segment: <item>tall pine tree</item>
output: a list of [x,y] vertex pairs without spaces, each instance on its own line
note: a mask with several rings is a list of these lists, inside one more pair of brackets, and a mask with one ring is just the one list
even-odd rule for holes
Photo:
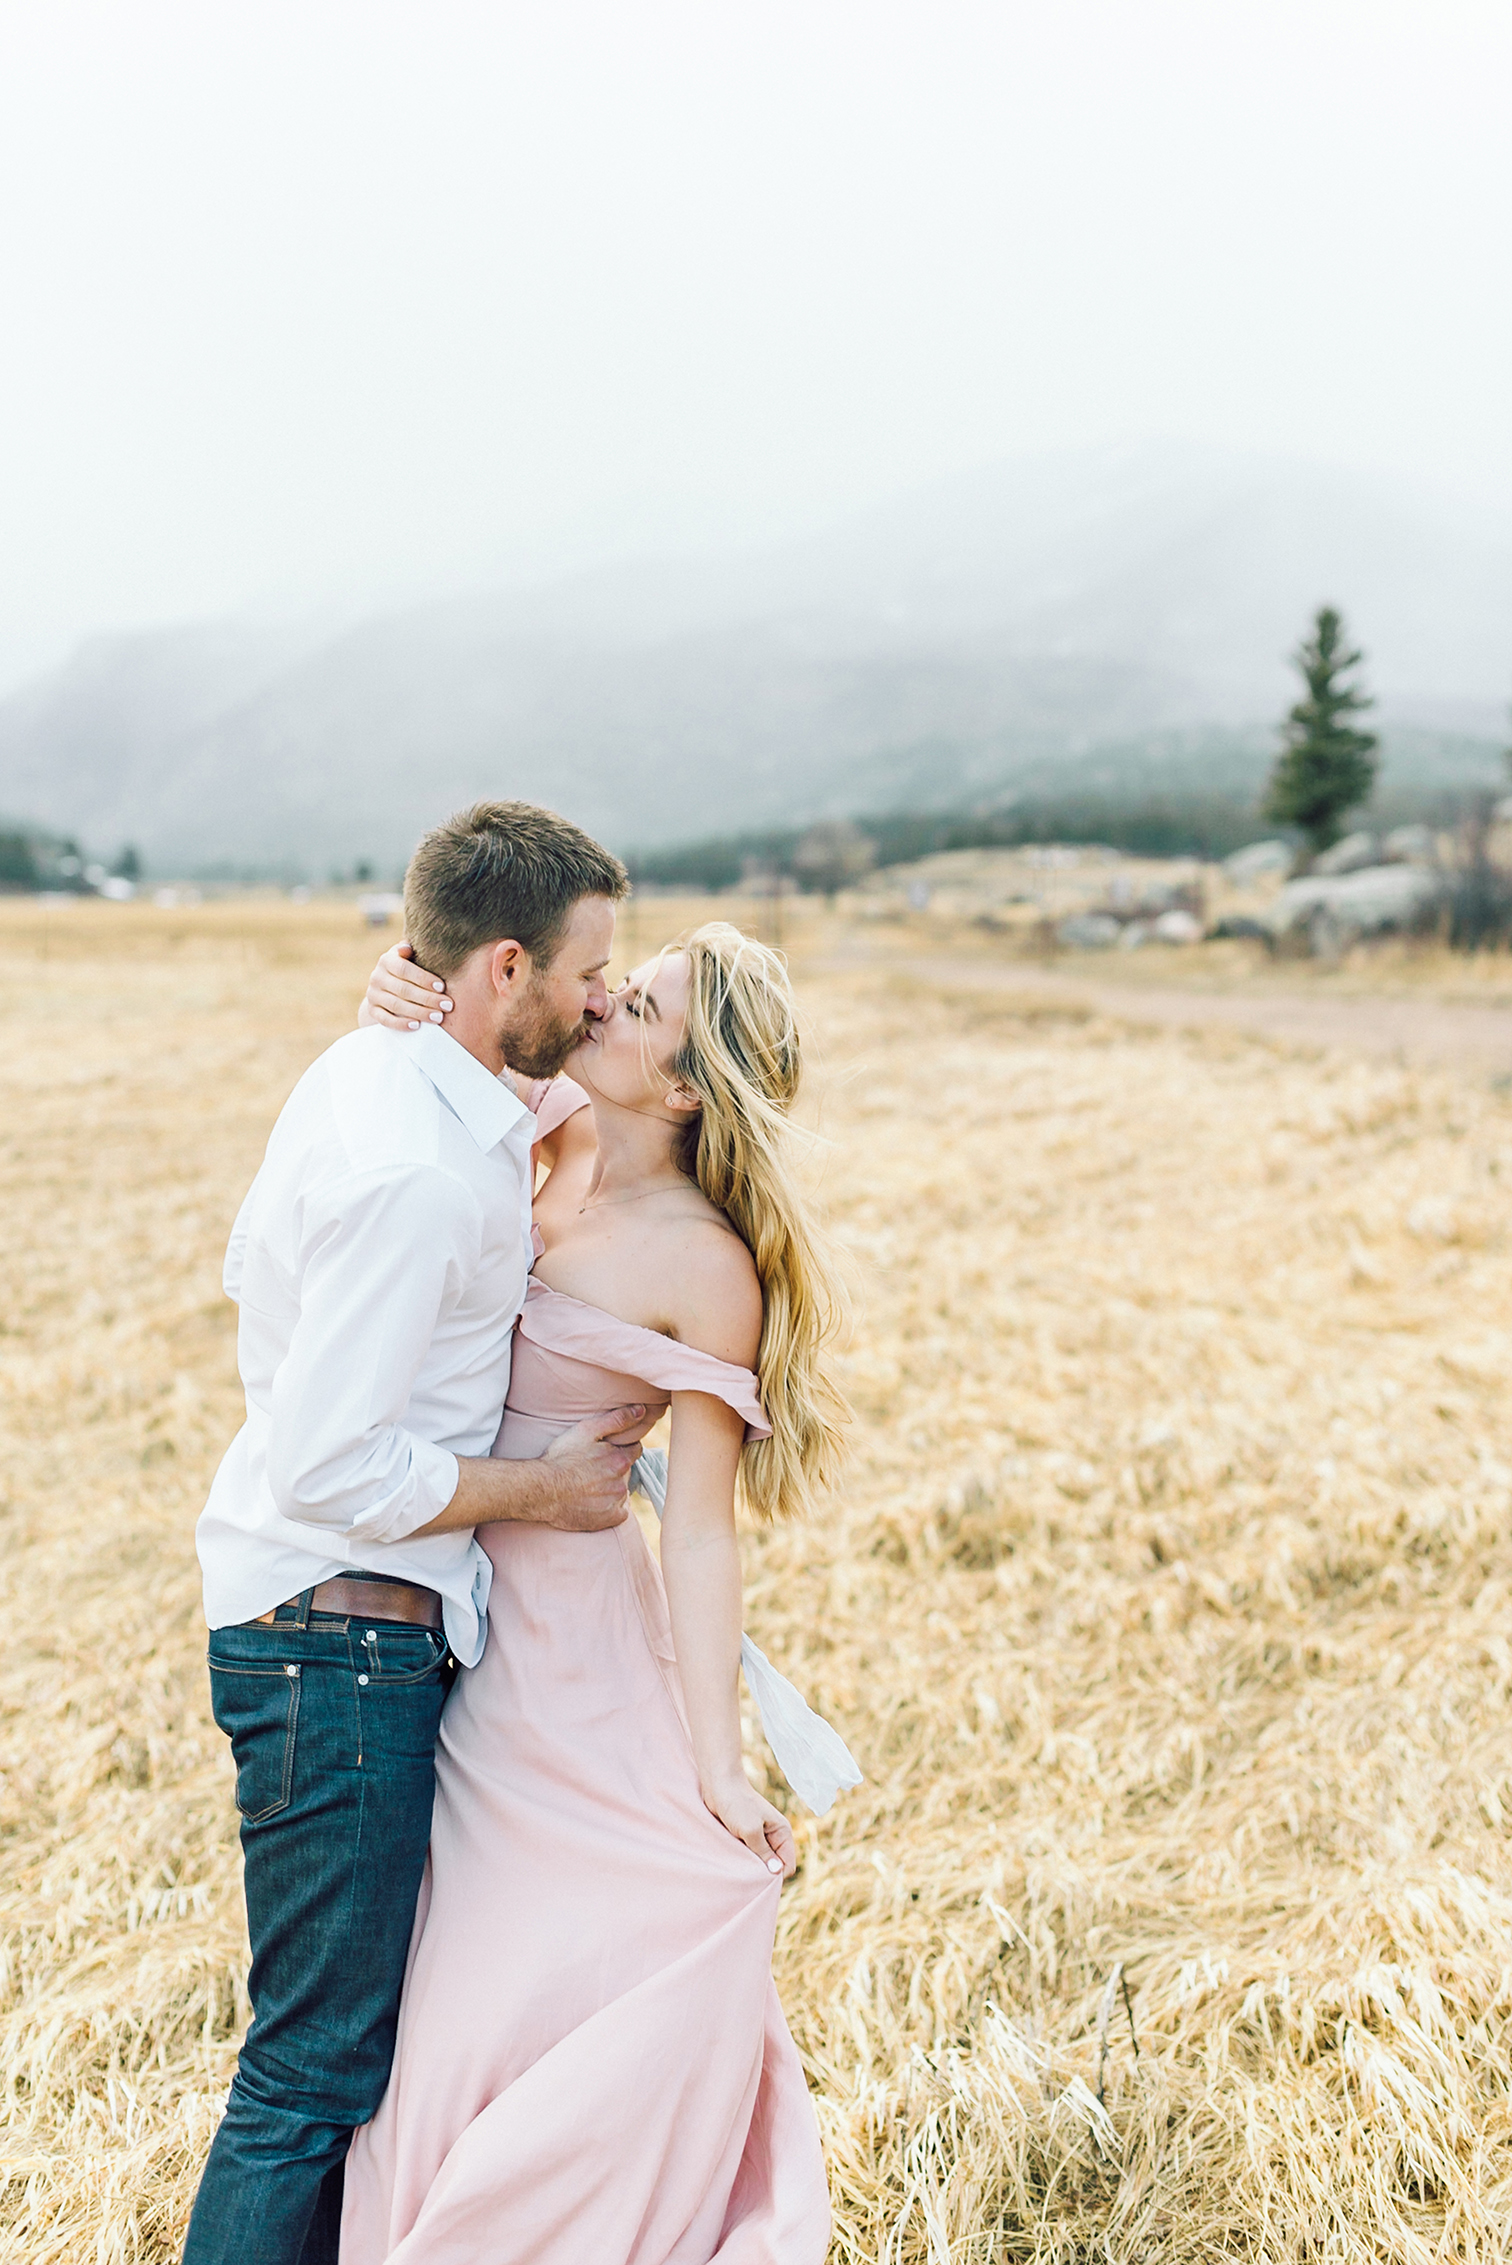
[[1343,831],[1343,815],[1368,798],[1375,781],[1377,736],[1357,729],[1350,719],[1373,704],[1356,682],[1345,681],[1364,656],[1348,648],[1342,618],[1335,608],[1324,606],[1316,614],[1312,632],[1294,657],[1306,687],[1305,696],[1291,708],[1283,732],[1283,748],[1272,773],[1264,808],[1267,816],[1303,830],[1312,858],[1332,845]]

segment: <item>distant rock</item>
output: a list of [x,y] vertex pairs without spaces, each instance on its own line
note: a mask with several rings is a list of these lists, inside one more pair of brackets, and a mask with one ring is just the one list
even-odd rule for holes
[[1190,881],[1177,881],[1150,884],[1140,891],[1135,911],[1138,918],[1155,921],[1162,915],[1174,910],[1191,912],[1200,896],[1194,893],[1194,886]]
[[1312,874],[1327,877],[1345,875],[1379,865],[1382,861],[1382,847],[1378,836],[1371,832],[1361,831],[1347,835],[1313,861]]
[[1434,866],[1437,862],[1437,844],[1433,829],[1421,824],[1407,824],[1387,832],[1383,844],[1383,862]]
[[1203,928],[1200,919],[1187,907],[1179,905],[1167,908],[1151,918],[1136,918],[1123,925],[1118,940],[1121,949],[1132,950],[1152,943],[1169,946],[1185,946],[1202,940]]
[[1058,942],[1068,949],[1109,950],[1120,943],[1122,931],[1122,924],[1110,915],[1090,912],[1070,915],[1059,923],[1056,932]]
[[1336,876],[1314,874],[1286,884],[1266,913],[1266,923],[1278,944],[1300,947],[1319,957],[1333,957],[1357,940],[1382,934],[1408,932],[1422,925],[1443,900],[1444,888],[1439,876],[1414,865],[1379,865]]
[[1250,844],[1223,860],[1223,869],[1234,887],[1248,887],[1259,879],[1289,871],[1294,859],[1294,851],[1285,841],[1270,839]]

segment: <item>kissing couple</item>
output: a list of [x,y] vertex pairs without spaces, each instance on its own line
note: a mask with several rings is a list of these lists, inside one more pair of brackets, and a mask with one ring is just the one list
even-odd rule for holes
[[[188,2265],[823,2265],[830,2217],[815,2114],[770,1975],[777,1898],[797,1859],[790,1823],[746,1778],[737,1691],[742,1656],[783,1766],[818,1808],[859,1776],[843,1745],[743,1639],[736,1494],[762,1519],[795,1513],[836,1476],[845,1408],[823,1365],[840,1300],[790,1155],[800,1062],[793,996],[780,956],[721,922],[695,929],[608,993],[605,978],[625,869],[577,827],[529,803],[480,803],[422,839],[405,878],[408,959],[383,955],[359,1021],[306,1072],[280,1114],[227,1251],[248,1417],[220,1466],[199,1525],[214,1711],[234,1753],[250,1936],[252,2021],[190,2220]],[[664,1514],[659,1568],[626,1504],[631,1465]],[[670,1410],[670,1453],[637,1457],[643,1435]]]

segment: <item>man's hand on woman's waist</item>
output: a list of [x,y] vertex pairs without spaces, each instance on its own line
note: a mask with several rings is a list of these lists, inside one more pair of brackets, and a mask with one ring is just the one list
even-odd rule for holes
[[593,1532],[617,1525],[628,1515],[627,1478],[643,1436],[661,1413],[632,1403],[583,1422],[562,1433],[540,1457],[521,1461],[459,1456],[457,1490],[444,1510],[411,1538],[502,1522],[533,1523],[568,1532]]

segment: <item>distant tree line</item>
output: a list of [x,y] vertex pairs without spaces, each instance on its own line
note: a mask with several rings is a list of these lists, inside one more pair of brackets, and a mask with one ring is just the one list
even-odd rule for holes
[[[1138,855],[1220,857],[1254,839],[1256,822],[1253,805],[1236,797],[1132,799],[1086,793],[1026,798],[989,810],[901,811],[856,817],[846,829],[869,845],[871,853],[860,870],[904,864],[940,851],[1068,842],[1097,842]],[[634,880],[651,885],[716,891],[764,874],[787,878],[803,889],[828,893],[854,875],[836,876],[833,862],[815,852],[842,829],[839,822],[827,827],[759,829],[712,836],[666,849],[631,853],[626,860]]]
[[31,840],[23,833],[16,831],[0,831],[0,888],[34,888],[36,884],[36,868]]
[[0,893],[47,891],[82,894],[93,893],[106,878],[124,879],[134,884],[142,878],[143,863],[135,846],[125,845],[109,865],[89,859],[76,839],[13,823],[0,825]]

